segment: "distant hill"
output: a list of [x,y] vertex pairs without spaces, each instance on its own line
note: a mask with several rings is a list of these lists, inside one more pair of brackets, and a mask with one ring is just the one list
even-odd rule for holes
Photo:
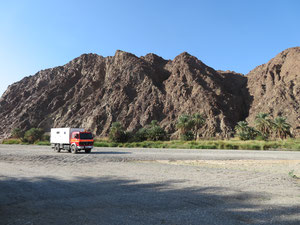
[[207,125],[202,129],[203,136],[210,137],[215,136],[220,138],[232,135],[234,127],[238,121],[247,119],[252,123],[256,114],[260,112],[268,112],[274,116],[281,115],[287,117],[292,125],[295,133],[299,136],[300,70],[300,47],[285,50],[269,62],[252,70],[247,76],[229,71],[217,71],[185,52],[179,55],[173,60],[166,60],[154,54],[148,54],[142,58],[123,51],[117,51],[114,56],[104,57],[94,54],[84,54],[65,65],[40,71],[33,76],[26,77],[20,81],[10,85],[0,100],[0,138],[8,137],[12,129],[18,127],[24,129],[28,129],[32,127],[41,127],[47,131],[52,127],[85,127],[101,137],[107,135],[112,122],[119,121],[130,131],[134,131],[154,120],[158,120],[161,125],[169,133],[174,135],[176,120],[181,114],[186,113],[192,114],[198,112],[206,114],[207,118]]

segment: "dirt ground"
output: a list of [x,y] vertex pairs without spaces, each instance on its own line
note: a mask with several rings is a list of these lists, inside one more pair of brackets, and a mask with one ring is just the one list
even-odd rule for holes
[[54,153],[49,147],[35,146],[0,145],[0,224],[12,225],[81,224],[260,224],[300,224],[300,152],[260,151],[217,150],[140,149],[96,148],[89,154]]

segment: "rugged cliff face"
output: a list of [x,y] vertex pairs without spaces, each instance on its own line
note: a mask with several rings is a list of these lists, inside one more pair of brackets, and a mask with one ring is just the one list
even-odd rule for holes
[[300,136],[300,47],[296,47],[285,50],[272,59],[267,63],[257,67],[247,75],[248,81],[247,87],[249,90],[251,98],[249,100],[250,109],[248,121],[252,124],[254,123],[255,117],[259,112],[263,112],[268,113],[274,117],[281,116],[285,116],[293,128],[293,132],[296,136]]
[[117,51],[114,56],[104,57],[94,54],[84,54],[63,66],[43,70],[32,76],[27,77],[9,87],[0,99],[0,138],[8,137],[12,129],[18,127],[25,130],[34,127],[41,127],[47,131],[52,127],[85,127],[101,137],[107,135],[112,122],[119,121],[129,130],[136,130],[155,119],[170,133],[176,136],[175,129],[176,119],[182,114],[199,112],[207,115],[207,125],[202,129],[203,136],[213,136],[222,137],[229,136],[238,121],[248,118],[251,123],[257,112],[269,112],[275,115],[288,115],[291,122],[296,130],[295,120],[299,124],[299,48],[285,50],[267,64],[255,68],[247,77],[230,71],[216,71],[188,53],[182,53],[173,60],[166,60],[154,54],[149,54],[140,58],[127,52]]
[[113,57],[104,57],[93,54],[85,54],[73,60],[66,65],[41,71],[33,76],[27,77],[9,87],[0,100],[0,125],[2,137],[7,137],[13,128],[18,127],[25,129],[32,127],[41,127],[48,131],[51,127],[64,127],[71,126],[88,128],[98,135],[106,136],[113,121],[120,121],[129,130],[136,130],[153,120],[158,120],[167,131],[171,133],[175,132],[175,124],[178,116],[184,113],[192,113],[199,112],[207,114],[207,125],[203,130],[203,136],[229,135],[235,123],[244,118],[247,110],[243,100],[242,87],[246,85],[246,78],[241,75],[228,72],[218,72],[207,66],[199,60],[187,53],[183,53],[170,62],[152,53],[140,58],[129,53],[118,51]]

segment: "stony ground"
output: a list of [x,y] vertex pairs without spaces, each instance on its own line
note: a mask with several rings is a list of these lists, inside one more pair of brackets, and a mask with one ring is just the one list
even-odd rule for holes
[[300,152],[258,151],[148,149],[97,148],[90,154],[55,153],[48,147],[34,146],[0,145],[0,224],[32,225],[63,224],[223,224],[300,224],[300,182],[298,178],[300,169]]

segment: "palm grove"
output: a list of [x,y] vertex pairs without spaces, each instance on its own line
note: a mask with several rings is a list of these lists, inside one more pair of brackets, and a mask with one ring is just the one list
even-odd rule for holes
[[250,127],[246,121],[239,121],[235,128],[236,134],[241,140],[252,140],[257,139],[264,140],[280,138],[280,139],[284,139],[288,137],[292,137],[291,130],[290,132],[291,126],[291,125],[287,122],[285,117],[280,117],[282,116],[277,117],[274,119],[271,118],[269,114],[265,113],[260,113],[256,116],[255,121],[255,127]]
[[[151,123],[140,129],[136,133],[132,133],[125,131],[124,127],[118,122],[113,123],[110,130],[109,137],[111,141],[118,142],[137,141],[137,142],[149,140],[152,141],[159,141],[168,140],[169,137],[163,128],[161,128],[156,120],[152,120]],[[205,118],[201,113],[196,113],[191,116],[186,114],[182,115],[178,118],[177,124],[176,126],[180,134],[181,140],[191,140],[198,139],[199,135],[199,131],[205,124]]]
[[[255,122],[255,126],[251,127],[246,121],[239,121],[235,127],[236,136],[242,140],[266,140],[279,138],[284,140],[288,137],[292,137],[291,130],[291,124],[287,123],[286,118],[280,116],[274,119],[272,119],[268,113],[259,113],[256,117]],[[120,122],[113,122],[109,133],[109,139],[114,142],[140,142],[148,140],[151,141],[161,141],[170,139],[169,135],[165,131],[155,119],[151,123],[145,126],[134,133],[126,131]],[[192,115],[184,114],[179,117],[176,124],[176,128],[181,140],[187,141],[194,140],[198,140],[201,136],[200,130],[206,125],[205,115],[198,113]],[[49,140],[49,136],[44,134],[43,129],[33,128],[25,132],[18,128],[15,128],[12,132],[12,137],[19,138],[24,142],[33,143],[40,140],[47,141]]]
[[[265,113],[259,113],[256,117],[254,127],[249,126],[246,121],[240,121],[235,127],[236,136],[243,140],[264,140],[280,138],[280,139],[284,139],[288,137],[292,137],[291,130],[291,125],[287,123],[286,118],[280,116],[274,119],[271,118],[269,114]],[[117,142],[138,141],[143,141],[148,140],[153,141],[164,140],[168,140],[169,138],[166,132],[161,128],[156,120],[153,120],[151,123],[140,129],[135,133],[131,133],[126,131],[122,125],[118,122],[113,123],[110,130],[109,136],[111,141]],[[176,124],[176,127],[180,136],[180,139],[187,141],[192,140],[198,140],[201,135],[200,131],[206,123],[205,115],[198,113],[192,115],[184,114],[179,117]]]

